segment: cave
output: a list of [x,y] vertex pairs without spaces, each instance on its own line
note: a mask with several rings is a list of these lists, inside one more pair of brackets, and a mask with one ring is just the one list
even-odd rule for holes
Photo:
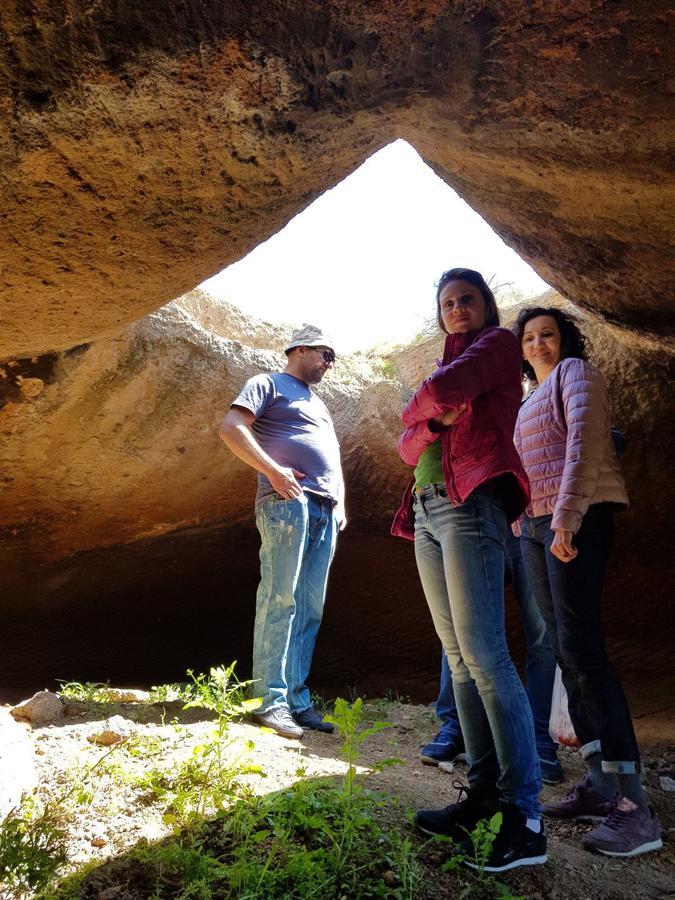
[[[673,578],[668,544],[673,522],[667,467],[675,451],[672,430],[673,323],[668,107],[674,91],[667,64],[668,7],[657,0],[639,4],[463,2],[215,2],[91,4],[76,0],[66,8],[7,7],[0,14],[2,321],[0,352],[3,601],[0,699],[9,700],[61,678],[151,684],[236,658],[246,675],[257,572],[257,538],[251,514],[252,485],[242,488],[243,468],[217,449],[217,419],[236,384],[278,358],[278,336],[234,309],[214,310],[194,286],[249,252],[380,148],[402,137],[585,319],[612,392],[613,416],[628,438],[623,466],[633,506],[622,518],[606,588],[608,639],[638,715],[662,719],[671,682],[672,619],[664,599]],[[439,652],[417,580],[411,548],[386,534],[406,476],[394,449],[402,397],[439,352],[433,338],[392,357],[395,378],[361,377],[356,387],[333,386],[328,395],[343,445],[352,523],[336,558],[314,672],[316,686],[333,696],[348,689],[373,694],[394,688],[422,700],[433,699]]]

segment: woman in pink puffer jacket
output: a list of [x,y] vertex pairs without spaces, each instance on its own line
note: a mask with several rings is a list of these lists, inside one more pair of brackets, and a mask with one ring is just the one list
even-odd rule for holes
[[521,310],[514,331],[522,346],[524,374],[538,385],[522,403],[513,437],[530,482],[531,501],[520,521],[522,554],[529,584],[541,609],[568,695],[570,716],[589,772],[561,802],[544,805],[543,814],[554,818],[600,821],[598,826],[583,836],[584,847],[611,856],[631,857],[662,847],[658,822],[646,802],[640,782],[640,760],[634,730],[623,690],[605,652],[600,611],[603,576],[612,538],[613,511],[628,502],[611,437],[607,390],[602,374],[586,360],[585,341],[573,319],[558,309],[534,307]]

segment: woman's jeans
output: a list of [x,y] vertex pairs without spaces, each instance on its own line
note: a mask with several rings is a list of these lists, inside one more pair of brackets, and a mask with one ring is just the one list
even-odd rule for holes
[[261,536],[260,562],[261,566],[261,580],[258,586],[253,651],[253,695],[262,697],[261,712],[276,706],[288,705],[293,713],[303,711],[311,705],[310,691],[306,685],[324,606],[329,568],[334,552],[338,528],[331,500],[312,493],[307,493],[287,501],[273,496],[261,502],[256,513],[256,523]]
[[601,595],[604,572],[613,534],[613,509],[611,504],[601,503],[590,506],[574,539],[578,554],[571,562],[563,563],[549,551],[555,534],[551,529],[551,516],[525,517],[521,518],[521,547],[529,583],[545,619],[552,647],[561,669],[563,682],[567,691],[570,717],[582,746],[581,751],[585,758],[597,751],[602,752],[602,770],[624,774],[639,772],[639,756],[634,730],[624,693],[605,651],[601,619]]
[[470,785],[518,806],[527,817],[534,818],[540,815],[538,796],[541,786],[540,768],[535,745],[533,720],[526,694],[510,657],[506,641],[504,615],[504,546],[507,524],[504,506],[496,491],[489,485],[482,485],[459,507],[450,504],[444,485],[426,485],[415,496],[415,555],[422,585],[436,629],[452,670],[455,697],[470,766],[468,776]]
[[[522,558],[519,539],[507,528],[505,548],[506,554],[506,571],[510,576],[512,588],[519,608],[526,645],[525,668],[525,687],[534,720],[536,746],[540,760],[553,763],[556,759],[556,743],[550,738],[549,723],[556,661],[548,638],[546,625],[536,600],[527,582],[524,564]],[[451,676],[445,653],[442,652],[440,689],[436,706],[436,716],[444,722],[444,731],[450,739],[462,734],[455,702]]]

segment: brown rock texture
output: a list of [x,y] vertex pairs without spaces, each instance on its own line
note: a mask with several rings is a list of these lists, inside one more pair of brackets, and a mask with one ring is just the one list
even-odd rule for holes
[[664,178],[672,146],[673,79],[669,49],[671,17],[665,0],[607,3],[572,0],[526,3],[521,0],[409,0],[374,4],[361,0],[242,0],[226,3],[207,0],[162,3],[73,0],[66,4],[3,4],[0,14],[0,224],[2,309],[0,359],[28,357],[67,349],[142,317],[245,254],[385,143],[402,136],[548,281],[566,296],[616,322],[658,332],[672,329],[672,183]]
[[[182,679],[188,666],[197,670],[238,658],[242,676],[248,673],[260,541],[253,523],[254,474],[231,455],[217,436],[218,421],[247,376],[282,366],[285,331],[260,322],[196,290],[116,334],[69,351],[3,365],[0,460],[3,484],[0,550],[4,576],[3,619],[6,649],[0,664],[0,682],[7,697],[59,678],[148,684]],[[335,694],[350,686],[372,694],[394,688],[430,700],[438,674],[439,650],[415,568],[412,546],[387,534],[409,473],[396,454],[401,408],[409,393],[433,368],[443,340],[436,336],[382,359],[361,354],[341,361],[320,387],[340,435],[348,493],[349,527],[341,537],[330,582],[326,616],[317,647],[314,683]],[[662,341],[631,335],[587,313],[580,313],[597,362],[610,383],[615,421],[625,433],[628,446],[622,461],[633,506],[619,517],[616,547],[607,582],[608,634],[623,671],[640,682],[647,700],[670,684],[668,612],[661,600],[672,579],[668,542],[674,521],[665,485],[674,452],[669,394],[674,358]],[[512,645],[521,653],[520,628],[510,609]],[[20,387],[32,378],[44,386],[36,396],[25,396]],[[544,304],[567,304],[553,292],[539,300]]]
[[[50,4],[0,5],[0,416],[2,509],[0,552],[4,581],[2,685],[13,690],[57,677],[130,682],[180,678],[185,671],[238,657],[247,671],[258,545],[251,515],[254,478],[217,440],[217,421],[244,377],[282,362],[278,332],[189,290],[254,247],[384,144],[403,137],[551,284],[590,314],[587,323],[629,445],[623,462],[634,507],[621,517],[615,561],[608,577],[609,635],[623,668],[665,689],[668,627],[662,599],[669,583],[671,503],[665,489],[673,456],[672,421],[672,181],[666,177],[672,152],[671,12],[664,0],[606,3],[583,0],[401,0],[324,0],[190,0],[162,3],[73,0]],[[317,650],[316,682],[329,689],[404,687],[432,696],[439,655],[417,579],[410,546],[387,537],[388,524],[407,475],[394,450],[404,394],[429,369],[436,351],[430,342],[390,360],[401,380],[382,377],[370,359],[357,359],[322,388],[342,440],[352,522],[336,556],[326,620]]]
[[[256,477],[226,449],[218,434],[219,422],[246,379],[261,371],[278,371],[286,364],[282,348],[290,332],[254,320],[229,305],[195,291],[117,334],[61,353],[0,365],[0,469],[3,486],[0,545],[10,555],[55,560],[83,551],[146,539],[182,528],[218,524],[250,526]],[[401,467],[394,447],[402,398],[400,385],[376,375],[367,357],[356,356],[339,364],[318,390],[330,407],[341,440],[344,460],[354,484],[353,514],[380,521],[392,505],[391,471]],[[360,488],[376,488],[384,493],[375,508],[360,501]],[[24,393],[25,384],[40,381],[40,394]]]

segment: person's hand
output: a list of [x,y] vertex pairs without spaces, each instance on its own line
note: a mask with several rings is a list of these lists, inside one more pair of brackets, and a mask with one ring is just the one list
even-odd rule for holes
[[445,427],[451,426],[461,415],[467,408],[467,404],[464,403],[455,409],[447,411],[440,416],[434,418],[433,420],[439,425]]
[[550,548],[550,552],[563,563],[569,562],[576,558],[578,551],[572,544],[573,532],[565,529],[554,529],[554,539]]
[[298,471],[292,468],[280,467],[279,470],[270,473],[267,477],[275,492],[284,499],[292,499],[301,496],[303,492],[297,480],[304,478],[305,474]]
[[339,531],[343,531],[347,524],[347,518],[346,511],[345,507],[343,503],[337,502],[334,508],[334,514],[336,518],[338,525]]

